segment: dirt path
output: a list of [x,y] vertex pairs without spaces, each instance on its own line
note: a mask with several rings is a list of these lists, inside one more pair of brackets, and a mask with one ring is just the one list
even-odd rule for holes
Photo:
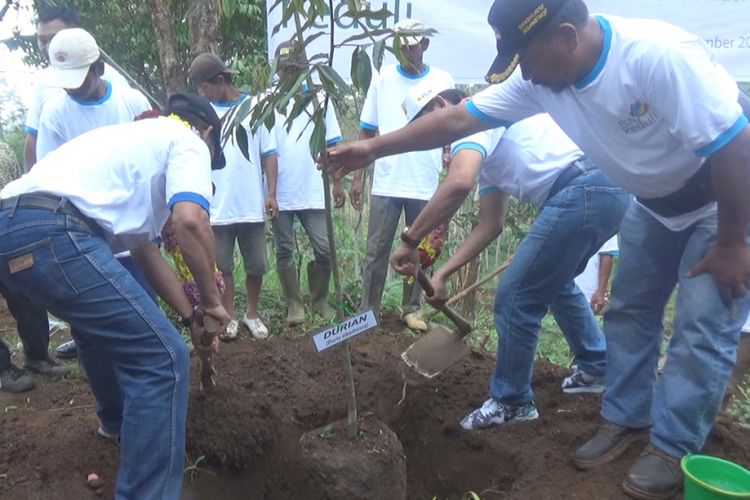
[[[564,395],[559,388],[566,371],[543,361],[537,363],[533,382],[541,418],[536,421],[478,433],[464,433],[457,424],[463,415],[484,400],[494,359],[489,353],[475,353],[431,382],[409,387],[403,405],[400,353],[409,343],[393,318],[384,325],[384,332],[365,334],[351,343],[360,412],[375,414],[399,435],[406,457],[409,499],[457,499],[471,490],[483,498],[622,498],[620,484],[625,472],[646,441],[634,445],[624,457],[591,473],[578,472],[569,461],[572,450],[596,428],[599,397]],[[224,346],[217,360],[220,385],[210,397],[197,391],[197,361],[193,363],[193,380],[188,420],[189,460],[204,456],[210,471],[186,474],[184,499],[317,498],[301,469],[298,442],[301,434],[346,416],[340,352],[315,353],[311,340],[274,337],[264,342],[241,341]],[[97,422],[89,389],[83,381],[42,384],[35,391],[19,396],[0,393],[0,499],[78,499],[111,497],[117,463],[117,448],[95,436]],[[730,425],[718,424],[705,451],[750,466],[750,433]],[[106,487],[97,494],[85,487],[86,475],[94,470],[101,475]]]

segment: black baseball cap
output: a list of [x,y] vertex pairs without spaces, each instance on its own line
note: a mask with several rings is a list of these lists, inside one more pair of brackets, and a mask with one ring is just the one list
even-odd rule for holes
[[214,142],[215,150],[211,165],[212,170],[217,170],[222,168],[226,165],[226,161],[221,144],[221,135],[222,125],[218,116],[208,100],[198,95],[190,93],[176,93],[170,97],[165,111],[165,115],[175,114],[189,122],[196,119],[213,127],[212,132],[212,138]]
[[195,85],[208,81],[220,74],[224,73],[233,75],[239,72],[232,69],[217,55],[212,53],[202,53],[195,57],[188,70],[188,80]]
[[500,32],[500,37],[497,42],[497,50],[498,54],[485,78],[488,83],[492,84],[502,82],[511,75],[519,63],[521,50],[529,44],[533,39],[537,35],[553,21],[560,10],[569,0],[495,0],[488,15],[488,23]]

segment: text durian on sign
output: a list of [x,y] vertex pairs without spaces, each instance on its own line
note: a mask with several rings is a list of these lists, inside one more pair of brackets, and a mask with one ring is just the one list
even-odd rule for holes
[[368,309],[349,317],[340,323],[328,327],[313,335],[313,338],[317,351],[320,352],[343,342],[353,337],[378,328],[378,321],[372,309]]

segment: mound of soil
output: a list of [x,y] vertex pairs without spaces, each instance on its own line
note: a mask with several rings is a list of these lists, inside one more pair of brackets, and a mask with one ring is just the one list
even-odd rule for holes
[[[559,386],[567,371],[540,359],[535,366],[534,385],[540,416],[539,420],[476,433],[463,432],[458,424],[463,415],[484,401],[495,359],[491,353],[475,352],[434,379],[407,388],[403,395],[401,352],[413,341],[402,332],[398,319],[387,318],[380,331],[364,334],[350,342],[361,415],[373,414],[395,432],[405,454],[408,499],[457,499],[471,491],[485,498],[624,498],[620,485],[627,469],[646,443],[644,438],[619,459],[587,473],[576,471],[569,456],[595,429],[598,422],[599,397],[587,395],[565,395]],[[183,499],[322,498],[312,487],[302,459],[300,437],[347,416],[342,356],[338,348],[316,354],[311,340],[275,336],[264,342],[241,341],[224,345],[216,360],[218,387],[210,394],[198,392],[198,363],[194,360],[187,433],[189,462],[197,465],[186,472]],[[0,393],[0,499],[85,499],[111,496],[117,467],[117,447],[96,437],[96,418],[89,389],[81,380],[49,383],[37,378],[37,390],[20,396]],[[729,422],[719,421],[703,451],[750,466],[750,434]],[[98,493],[86,487],[86,474],[97,471],[106,486]]]
[[300,440],[301,459],[310,483],[310,491],[314,491],[321,497],[333,500],[349,500],[355,498],[367,498],[373,500],[406,500],[407,491],[406,466],[402,447],[395,433],[373,415],[369,414],[360,420],[355,437],[350,440],[347,430],[347,421],[341,420],[323,427],[305,433]]

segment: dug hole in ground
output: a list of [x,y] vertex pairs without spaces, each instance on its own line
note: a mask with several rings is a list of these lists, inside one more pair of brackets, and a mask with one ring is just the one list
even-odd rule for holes
[[[219,386],[209,395],[198,390],[198,361],[193,359],[187,433],[188,456],[183,499],[194,499],[403,498],[404,485],[408,499],[461,499],[470,491],[485,499],[538,499],[542,498],[611,499],[626,498],[619,487],[627,470],[646,443],[645,438],[633,445],[623,457],[590,472],[577,472],[571,461],[572,452],[597,428],[599,396],[563,394],[559,386],[568,370],[539,359],[536,364],[533,385],[540,414],[538,420],[480,432],[464,432],[459,425],[460,418],[485,400],[494,363],[494,354],[476,351],[440,375],[417,386],[409,386],[402,404],[402,364],[400,353],[414,340],[404,335],[397,317],[388,315],[379,329],[350,340],[360,416],[360,432],[354,443],[345,436],[346,400],[341,354],[335,347],[318,355],[310,338],[293,338],[286,332],[262,342],[244,340],[225,345],[215,358]],[[96,436],[97,421],[90,391],[82,376],[69,380],[48,383],[38,377],[36,390],[20,395],[0,394],[0,498],[17,500],[112,498],[118,459],[116,446]],[[750,465],[750,434],[731,421],[718,421],[703,452]],[[94,490],[85,483],[91,471],[99,475],[103,486]],[[15,328],[7,313],[1,312],[0,328]]]

